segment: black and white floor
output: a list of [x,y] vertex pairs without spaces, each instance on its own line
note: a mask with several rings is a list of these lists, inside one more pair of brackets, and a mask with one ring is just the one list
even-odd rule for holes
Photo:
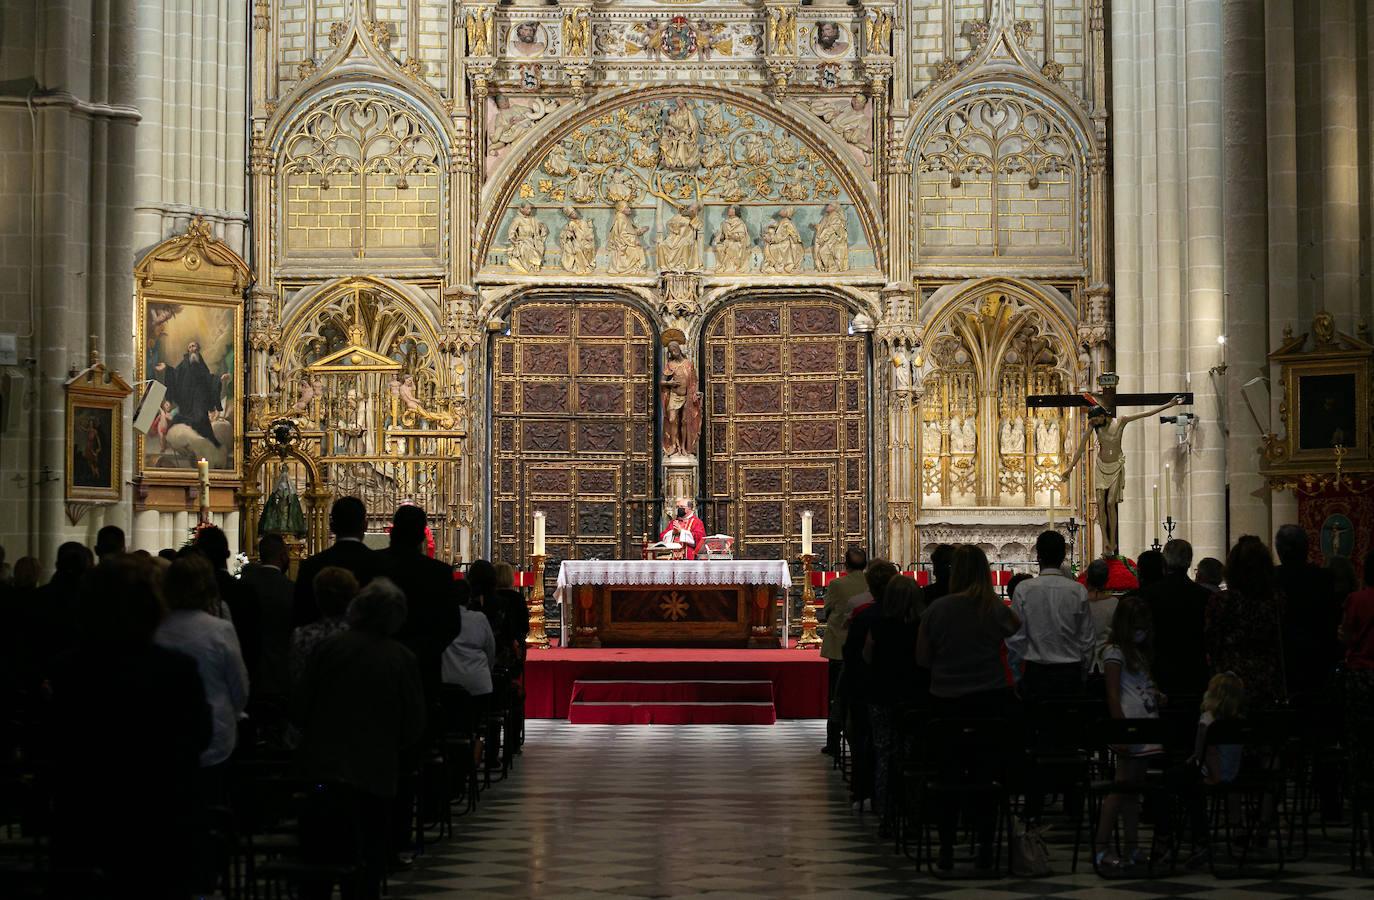
[[530,721],[524,751],[509,779],[484,793],[479,811],[458,821],[454,839],[429,846],[413,870],[391,877],[392,898],[484,896],[587,898],[680,897],[894,897],[981,898],[1060,897],[1140,900],[1152,896],[1227,898],[1309,897],[1371,900],[1374,883],[1349,869],[1347,831],[1334,832],[1330,842],[1315,841],[1307,858],[1270,877],[1219,881],[1204,870],[1165,877],[1105,881],[1094,874],[1085,852],[1077,874],[1069,874],[1069,846],[1050,841],[1055,874],[1044,878],[951,882],[930,877],[876,836],[877,821],[850,811],[844,781],[818,751],[824,739],[824,722],[783,721],[773,726],[572,726],[564,722]]

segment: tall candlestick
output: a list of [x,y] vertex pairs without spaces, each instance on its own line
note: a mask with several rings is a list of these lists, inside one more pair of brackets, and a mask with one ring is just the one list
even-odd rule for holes
[[813,535],[812,531],[813,513],[808,510],[801,513],[802,536],[801,538],[802,544],[801,554],[805,556],[812,555],[812,543]]
[[1055,529],[1055,510],[1052,504],[1051,506],[1047,507],[1048,527],[1051,531]]
[[197,463],[197,468],[199,487],[199,522],[207,525],[210,521],[210,487],[209,464],[207,458],[200,458]]
[[1172,494],[1171,485],[1171,466],[1166,463],[1164,467],[1164,510],[1166,518],[1171,517],[1172,513],[1171,494]]
[[546,520],[546,514],[542,511],[537,511],[533,513],[534,525],[533,550],[532,555],[541,557],[545,556]]
[[1153,486],[1153,529],[1152,534],[1157,537],[1159,526],[1161,521],[1160,508],[1159,486],[1157,482]]

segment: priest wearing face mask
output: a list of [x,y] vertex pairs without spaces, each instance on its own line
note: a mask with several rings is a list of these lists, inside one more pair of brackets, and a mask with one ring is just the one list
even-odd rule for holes
[[705,536],[704,523],[695,515],[695,504],[693,500],[684,497],[678,499],[674,517],[660,535],[660,540],[666,543],[675,543],[681,545],[684,559],[695,559]]

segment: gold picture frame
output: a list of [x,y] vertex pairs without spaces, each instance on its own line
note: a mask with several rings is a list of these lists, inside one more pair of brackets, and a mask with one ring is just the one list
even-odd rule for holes
[[133,390],[124,379],[98,362],[93,362],[91,366],[79,373],[73,372],[66,383],[66,416],[64,462],[64,499],[69,504],[99,505],[117,503],[122,499],[124,483],[122,449],[124,422],[124,401]]
[[135,473],[141,484],[194,484],[197,480],[197,460],[209,459],[212,481],[237,484],[244,468],[244,292],[252,280],[248,266],[232,249],[212,236],[210,224],[198,216],[185,232],[154,247],[136,266],[136,379],[141,383],[160,381],[168,390],[148,433],[135,436]]

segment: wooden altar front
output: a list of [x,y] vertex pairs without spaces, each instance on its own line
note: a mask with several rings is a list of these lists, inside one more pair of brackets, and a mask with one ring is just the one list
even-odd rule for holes
[[564,562],[560,570],[558,595],[563,604],[570,646],[580,648],[611,646],[725,646],[772,648],[780,646],[776,620],[776,598],[791,585],[786,562],[778,561],[702,561]]

